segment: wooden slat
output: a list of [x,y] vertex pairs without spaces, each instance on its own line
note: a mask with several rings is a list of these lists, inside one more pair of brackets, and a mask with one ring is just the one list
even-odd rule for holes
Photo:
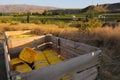
[[61,46],[67,47],[65,48],[70,47],[77,50],[81,50],[85,52],[95,51],[99,49],[96,47],[87,45],[83,43],[76,42],[69,40],[57,37],[53,36],[51,36],[51,40],[54,44],[58,44],[58,39],[60,39],[61,44],[60,42]]
[[6,31],[5,34],[7,39],[9,36],[19,35],[24,34],[28,34],[32,31],[28,30],[24,30],[26,31]]
[[93,46],[87,45],[83,43],[75,42],[75,48],[78,49],[86,50],[88,52],[99,50],[99,48]]
[[8,80],[10,79],[10,73],[9,75],[10,71],[10,65],[9,67],[10,55],[9,56],[8,51],[7,46],[5,42],[3,42],[4,52],[5,59],[6,71]]
[[80,73],[75,75],[73,78],[73,80],[95,80],[97,76],[98,72],[96,67],[93,67],[93,68],[86,70]]
[[[62,56],[63,57],[66,59],[68,59],[81,55],[79,54],[78,53],[81,53],[77,51],[78,52],[77,54],[76,51],[73,49],[67,48],[60,46],[60,52],[59,52]],[[57,51],[58,51],[58,48],[56,47],[57,45],[56,44],[52,44],[52,49],[53,49]]]
[[54,36],[51,36],[51,42],[55,43],[53,44],[58,44],[58,38]]
[[31,47],[32,48],[36,46],[36,47],[40,44],[44,43],[45,41],[45,36],[37,36],[35,37],[26,38],[14,39],[8,39],[8,43],[9,51],[10,54],[18,53],[25,47]]
[[61,48],[61,55],[67,59],[73,58],[79,56],[79,54],[75,53],[75,52],[69,49]]
[[78,49],[80,50],[69,47],[66,48],[65,46],[60,46],[61,50],[67,50],[68,52],[72,52],[73,54],[80,55],[87,54],[89,52],[86,52],[80,49]]

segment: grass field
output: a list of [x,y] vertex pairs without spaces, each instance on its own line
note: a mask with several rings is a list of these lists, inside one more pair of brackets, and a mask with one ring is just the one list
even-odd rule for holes
[[[46,25],[50,24],[54,24],[60,27],[65,27],[69,25],[71,27],[83,28],[83,29],[91,26],[88,25],[93,25],[94,28],[96,25],[98,26],[102,25],[106,22],[108,21],[119,22],[120,18],[120,14],[119,13],[115,14],[107,13],[106,14],[102,13],[96,13],[94,14],[94,18],[91,19],[91,18],[86,19],[86,15],[89,13],[85,13],[83,14],[69,14],[59,15],[55,15],[49,16],[51,15],[47,16],[49,15],[45,16],[41,15],[40,17],[40,15],[32,16],[29,17],[29,23],[28,20],[27,15],[25,16],[26,15],[22,16],[0,16],[0,23],[10,23],[11,25],[15,25],[21,23],[19,24],[23,23],[27,23],[42,24],[40,25],[44,24],[48,24]],[[105,16],[105,18],[98,18],[98,16]],[[92,22],[96,22],[93,24],[92,23]],[[86,21],[88,20],[88,22],[84,22]],[[73,17],[74,15],[74,19]]]
[[27,24],[20,23],[15,25],[11,25],[10,23],[0,23],[0,28],[1,36],[4,31],[17,30],[25,30],[30,29],[34,32],[33,33],[40,35],[47,33],[48,33],[61,37],[72,40],[79,42],[85,43],[91,45],[96,46],[102,49],[102,57],[100,58],[102,58],[101,62],[102,60],[101,66],[102,70],[101,68],[101,76],[102,80],[119,80],[120,78],[120,73],[119,75],[120,71],[119,67],[120,61],[120,48],[119,50],[120,46],[120,26],[113,29],[114,28],[109,27],[101,28],[102,27],[94,28],[88,28],[88,29],[84,31],[85,30],[81,30],[77,28],[69,28],[71,27],[60,28],[57,26],[52,24],[50,25],[38,24],[40,25],[34,24],[29,24],[25,23]]

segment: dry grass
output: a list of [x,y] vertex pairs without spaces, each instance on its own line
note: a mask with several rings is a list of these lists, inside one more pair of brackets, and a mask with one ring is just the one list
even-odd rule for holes
[[79,29],[75,28],[68,28],[70,27],[62,28],[57,27],[59,26],[53,25],[43,25],[27,24],[20,24],[16,25],[4,24],[0,24],[0,31],[13,30],[24,30],[29,29],[33,30],[33,33],[40,35],[48,33],[50,33],[54,35],[69,39],[76,41],[85,43],[95,46],[100,47],[103,51],[102,56],[103,54],[102,58],[102,62],[103,61],[101,65],[102,65],[102,72],[101,70],[102,76],[102,80],[119,80],[120,78],[120,73],[119,75],[120,71],[119,67],[120,61],[120,26],[116,28],[113,28],[115,29],[109,27],[101,28],[101,27],[93,29],[89,29],[85,31],[80,31]]

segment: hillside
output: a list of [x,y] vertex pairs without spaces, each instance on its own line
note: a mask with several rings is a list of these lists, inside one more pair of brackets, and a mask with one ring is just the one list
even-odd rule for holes
[[15,4],[16,5],[0,5],[0,12],[5,12],[3,13],[10,12],[23,12],[31,10],[46,10],[57,9],[54,7],[45,6],[41,6],[29,5],[23,4],[19,5]]
[[96,12],[106,12],[104,11],[109,12],[120,12],[120,3],[116,3],[112,4],[105,4],[95,5],[97,6],[93,5],[95,6],[92,5],[85,8],[80,11],[82,12],[90,12],[92,10],[93,11],[94,10]]
[[52,12],[68,13],[77,13],[90,12],[92,10],[93,11],[94,9],[94,12],[106,12],[104,11],[109,12],[120,12],[120,3],[114,3],[112,4],[103,4],[97,5],[99,4],[95,5],[92,5],[82,9],[65,9],[53,7],[45,6],[41,6],[31,5],[21,4],[17,5],[19,4],[9,5],[0,5],[0,12],[5,12],[3,13],[8,12],[22,12],[29,11],[38,12],[42,12],[40,11],[41,9],[43,13],[43,10],[52,10]]
[[97,5],[99,4],[95,5],[91,5],[87,7],[80,9],[82,8],[76,9],[59,9],[61,8],[53,10],[48,10],[54,13],[59,13],[68,14],[72,14],[85,13],[94,12],[92,11],[100,13],[98,12],[113,12],[120,13],[120,3],[115,3],[111,4],[101,4]]

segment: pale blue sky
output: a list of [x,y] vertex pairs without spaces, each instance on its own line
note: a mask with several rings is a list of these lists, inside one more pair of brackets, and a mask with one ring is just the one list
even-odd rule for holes
[[120,0],[0,0],[0,5],[3,4],[28,4],[33,5],[46,6],[50,6],[62,8],[83,8],[92,4],[96,5],[98,2],[98,4],[111,3],[115,3],[120,2]]

